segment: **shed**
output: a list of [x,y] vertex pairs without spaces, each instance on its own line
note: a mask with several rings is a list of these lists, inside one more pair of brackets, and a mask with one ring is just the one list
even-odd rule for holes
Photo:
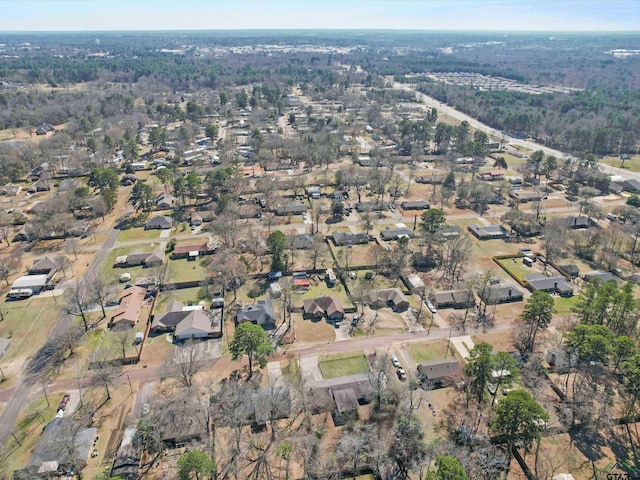
[[406,284],[409,289],[412,293],[421,293],[424,289],[425,285],[421,278],[416,274],[410,274],[406,276]]
[[49,275],[45,274],[40,274],[36,275],[29,275],[21,277],[15,280],[11,288],[13,290],[28,289],[32,290],[34,294],[37,294],[44,290],[49,280]]
[[282,290],[280,284],[276,282],[277,283],[271,283],[268,290],[271,297],[272,298],[278,298],[281,296]]

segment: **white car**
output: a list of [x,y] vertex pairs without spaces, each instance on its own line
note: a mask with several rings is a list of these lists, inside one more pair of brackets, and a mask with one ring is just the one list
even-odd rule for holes
[[397,357],[395,356],[394,355],[391,359],[392,363],[395,368],[399,368],[401,365]]
[[438,313],[435,307],[432,303],[431,301],[427,300],[426,303],[427,307],[432,314]]

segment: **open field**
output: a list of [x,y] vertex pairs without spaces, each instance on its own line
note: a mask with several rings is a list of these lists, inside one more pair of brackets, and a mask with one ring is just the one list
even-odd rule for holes
[[358,374],[362,373],[366,373],[369,369],[364,353],[354,353],[330,355],[325,355],[319,358],[318,364],[324,378],[328,379]]
[[622,168],[634,172],[640,172],[640,155],[634,155],[628,160],[624,160],[624,167],[622,160],[618,157],[606,156],[599,160],[600,163],[618,168]]

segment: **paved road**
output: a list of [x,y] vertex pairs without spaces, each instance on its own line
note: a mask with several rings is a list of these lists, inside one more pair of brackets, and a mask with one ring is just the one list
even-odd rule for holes
[[[20,383],[7,391],[11,396],[6,400],[7,402],[0,416],[0,445],[4,445],[21,411],[27,403],[28,397],[33,387],[37,382],[37,376],[28,376],[25,374]],[[98,273],[101,265],[109,252],[113,247],[120,231],[113,229],[109,236],[98,252],[90,266],[86,270],[84,278],[92,278]],[[71,326],[73,319],[73,315],[63,314],[53,328],[50,337],[55,337],[64,334]]]

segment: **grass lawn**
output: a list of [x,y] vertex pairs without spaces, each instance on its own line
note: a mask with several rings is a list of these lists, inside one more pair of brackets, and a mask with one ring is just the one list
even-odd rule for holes
[[304,299],[311,299],[323,296],[332,295],[336,296],[341,300],[343,307],[347,308],[353,306],[346,292],[340,283],[336,282],[335,286],[330,289],[322,279],[317,281],[312,281],[309,289],[302,294],[294,296],[294,304],[300,306],[302,305]]
[[25,360],[35,353],[39,347],[43,345],[47,339],[50,331],[57,322],[61,312],[52,297],[40,298],[36,297],[18,301],[4,301],[0,307],[4,318],[0,323],[0,337],[11,339],[11,345],[7,353],[2,359],[3,364],[19,358]]
[[167,303],[174,301],[179,301],[186,305],[192,303],[197,303],[200,299],[200,295],[201,291],[200,287],[174,290],[164,291],[160,293],[160,296],[156,305],[155,314],[156,315],[164,313]]
[[416,364],[438,359],[444,358],[447,350],[447,340],[441,340],[436,342],[422,343],[411,343],[407,344],[407,350]]
[[203,281],[207,272],[201,263],[201,260],[191,261],[184,259],[180,259],[176,260],[168,260],[169,264],[168,271],[168,278],[170,282],[180,283],[182,282]]
[[338,377],[354,375],[367,372],[369,368],[363,352],[355,353],[332,355],[323,355],[318,361],[320,369],[325,379],[337,378]]
[[130,228],[120,232],[117,240],[120,242],[124,242],[136,240],[151,240],[158,239],[160,234],[159,230],[146,230],[143,228]]
[[600,163],[612,166],[618,168],[623,168],[630,171],[635,172],[640,172],[640,156],[636,155],[630,159],[624,161],[624,167],[622,167],[622,160],[618,157],[611,157],[609,156],[605,157],[599,161]]
[[299,375],[299,363],[294,359],[289,360],[281,362],[281,369],[283,376],[292,381],[296,380]]
[[293,314],[295,329],[295,340],[296,344],[329,343],[335,341],[335,328],[323,319],[318,321],[304,320],[301,314],[297,313]]
[[567,298],[561,297],[555,297],[554,300],[556,310],[556,314],[563,315],[572,313],[572,309],[578,301],[579,296],[575,295]]
[[523,281],[525,276],[530,275],[536,273],[536,271],[529,267],[525,266],[522,262],[522,258],[515,258],[515,262],[510,258],[505,259],[497,260],[498,263],[505,268],[512,277],[518,280]]

